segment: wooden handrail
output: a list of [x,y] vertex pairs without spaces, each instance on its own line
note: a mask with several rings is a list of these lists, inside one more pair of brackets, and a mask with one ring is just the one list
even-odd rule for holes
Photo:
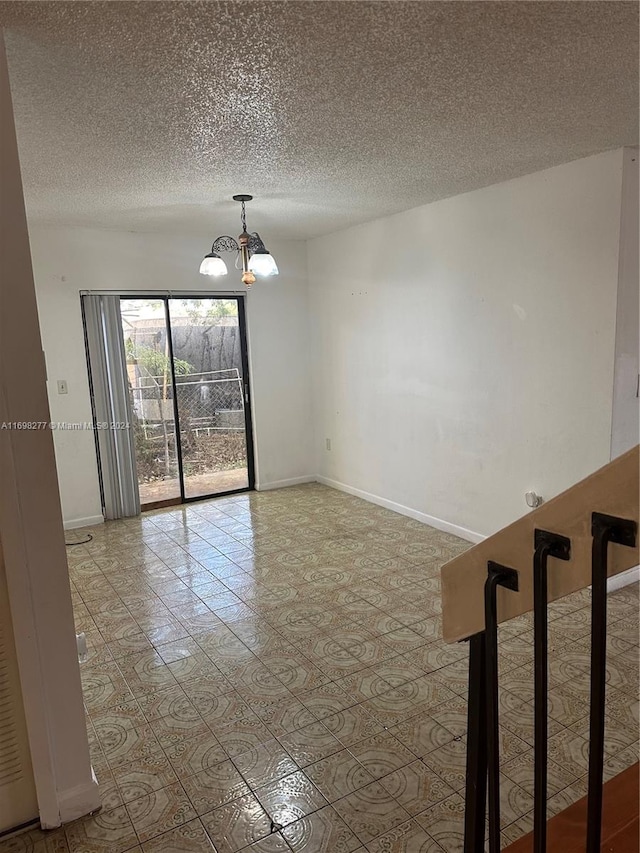
[[[639,521],[639,445],[632,449],[554,498],[446,564],[441,571],[444,640],[449,643],[460,641],[484,630],[483,590],[487,575],[487,564],[490,560],[516,569],[519,573],[519,590],[517,594],[504,589],[498,589],[498,622],[502,622],[533,610],[532,558],[534,547],[534,530],[538,528],[561,534],[571,539],[571,558],[549,573],[549,597],[551,601],[586,587],[591,584],[591,519],[593,511]],[[612,545],[607,574],[612,576],[639,564],[638,549]]]

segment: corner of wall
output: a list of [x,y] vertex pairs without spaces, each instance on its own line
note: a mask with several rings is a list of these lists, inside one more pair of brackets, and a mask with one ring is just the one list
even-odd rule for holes
[[640,303],[638,285],[640,276],[639,253],[639,233],[640,227],[639,204],[639,148],[623,148],[621,152],[621,182],[619,228],[619,248],[615,334],[610,457],[615,458],[637,444],[640,430],[638,387],[640,372],[639,355],[640,347],[639,324]]
[[[58,793],[58,798],[60,813],[60,821],[57,825],[68,823],[93,812],[101,808],[102,802],[97,779],[92,767],[91,777],[87,782]],[[56,828],[43,825],[43,829]]]

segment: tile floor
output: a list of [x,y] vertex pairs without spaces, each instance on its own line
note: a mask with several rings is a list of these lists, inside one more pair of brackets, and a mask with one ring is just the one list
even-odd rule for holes
[[[439,569],[469,544],[402,516],[316,484],[271,492],[244,494],[161,511],[91,529],[93,542],[68,549],[77,630],[86,632],[91,657],[81,668],[94,767],[102,787],[103,811],[48,834],[34,832],[0,844],[0,853],[28,850],[37,853],[237,853],[442,853],[461,851],[464,802],[467,646],[446,646],[440,638]],[[552,605],[550,633],[550,815],[584,795],[586,789],[589,596],[587,590]],[[532,829],[532,619],[522,616],[501,628],[502,818],[505,844]],[[606,772],[609,777],[638,760],[638,585],[611,594]]]

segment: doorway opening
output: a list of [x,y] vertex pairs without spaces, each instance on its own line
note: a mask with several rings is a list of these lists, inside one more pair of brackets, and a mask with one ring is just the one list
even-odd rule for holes
[[121,297],[120,304],[127,369],[131,398],[136,463],[141,509],[146,509],[250,489],[254,486],[244,302],[241,297],[211,297],[185,298],[153,297]]
[[[104,371],[92,366],[99,361],[88,346],[95,416],[96,390],[102,400],[121,397],[120,411],[127,409],[127,440],[121,444],[130,452],[119,452],[113,441],[97,447],[104,497],[105,475],[111,492],[127,491],[136,507],[143,511],[205,498],[250,490],[255,486],[244,299],[240,296],[217,296],[179,297],[159,295],[100,297],[112,305],[113,322],[106,321],[107,309],[103,307],[103,318],[97,325],[104,340]],[[107,517],[118,517],[129,512],[109,515],[107,506]],[[123,366],[118,369],[109,366],[116,362]]]

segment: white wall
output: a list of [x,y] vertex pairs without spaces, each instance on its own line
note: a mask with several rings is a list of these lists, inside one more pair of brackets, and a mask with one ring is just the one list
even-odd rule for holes
[[[203,239],[79,228],[49,227],[31,224],[29,229],[41,329],[47,365],[50,408],[53,422],[91,422],[91,413],[79,295],[82,290],[190,291],[245,290],[232,269],[224,279],[209,279],[199,275],[198,266],[209,245]],[[308,353],[308,314],[305,251],[304,243],[268,244],[279,264],[280,275],[272,279],[259,279],[247,295],[247,314],[256,454],[256,480],[259,487],[313,476],[311,404]],[[54,436],[64,520],[67,525],[89,523],[101,517],[94,439],[92,432],[58,431]],[[68,395],[57,395],[56,380],[67,379]]]
[[[472,533],[487,535],[525,512],[524,492],[532,488],[549,498],[607,461],[610,450],[623,152],[616,150],[309,241],[272,246],[282,273],[277,279],[256,282],[247,303],[256,443],[257,480],[260,487],[318,476],[398,505],[426,519],[433,516]],[[206,291],[213,287],[196,272],[204,250],[203,239],[32,225],[30,232],[41,326],[48,369],[52,420],[79,422],[91,420],[78,292],[84,289]],[[92,433],[60,432],[55,437],[64,518],[68,524],[101,516]],[[240,290],[232,274],[213,286]],[[56,379],[68,380],[69,395],[56,394]]]
[[[525,513],[524,492],[531,488],[549,498],[609,461],[621,187],[622,151],[613,151],[415,209],[311,241],[308,245],[310,308],[312,318],[317,470],[325,481],[340,484],[479,534],[489,534]],[[325,450],[325,438],[331,438],[332,450]]]

